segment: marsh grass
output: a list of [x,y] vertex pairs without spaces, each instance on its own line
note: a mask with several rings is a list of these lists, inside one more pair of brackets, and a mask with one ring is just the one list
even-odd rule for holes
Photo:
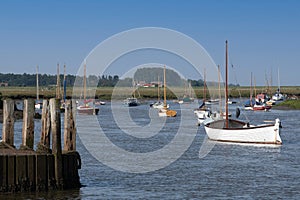
[[[0,87],[0,91],[2,94],[3,98],[21,99],[26,98],[36,98],[36,87]],[[233,98],[246,97],[250,97],[250,88],[245,86],[241,87],[229,87],[229,96]],[[158,99],[157,88],[139,88],[136,92],[136,96],[140,98],[149,99]],[[98,87],[95,94],[95,98],[106,100],[110,100],[114,91],[114,87]],[[281,86],[281,92],[289,96],[293,95],[300,96],[300,86]],[[185,93],[184,88],[172,88],[167,90],[167,99],[177,99],[177,97],[182,97]],[[40,89],[39,93],[41,98],[51,98],[55,97],[55,87],[44,87]],[[203,98],[203,87],[194,87],[193,90],[195,94],[195,97],[200,99]],[[133,88],[128,87],[122,88],[122,93],[128,94],[128,97],[132,95]],[[67,98],[71,98],[73,93],[73,87],[67,87]],[[256,87],[256,93],[266,92],[266,87]],[[273,94],[277,90],[274,86],[269,93],[269,95]],[[214,94],[218,94],[217,87],[211,90]],[[207,93],[205,98],[210,98],[209,92]],[[163,92],[161,89],[161,99],[163,96]],[[92,90],[90,87],[88,90]],[[254,90],[253,95],[254,97]]]

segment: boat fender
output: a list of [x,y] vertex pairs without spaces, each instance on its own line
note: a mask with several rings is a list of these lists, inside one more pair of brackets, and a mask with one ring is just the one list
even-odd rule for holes
[[275,124],[279,123],[277,124],[279,124],[279,128],[282,128],[282,125],[280,119],[277,118],[275,121]]

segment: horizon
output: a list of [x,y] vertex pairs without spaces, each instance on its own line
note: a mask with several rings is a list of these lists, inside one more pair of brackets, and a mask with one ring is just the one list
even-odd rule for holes
[[[225,39],[229,41],[229,66],[234,66],[229,68],[229,83],[250,86],[250,75],[252,71],[257,85],[264,85],[272,80],[272,86],[300,86],[298,75],[300,71],[298,63],[300,40],[300,27],[296,25],[300,23],[299,1],[291,0],[284,2],[278,0],[270,1],[215,1],[165,1],[141,2],[133,0],[129,1],[78,1],[74,2],[64,1],[44,1],[30,0],[28,1],[1,1],[0,21],[2,25],[0,35],[2,39],[0,50],[0,73],[34,74],[37,64],[41,74],[56,74],[56,64],[67,65],[67,74],[76,74],[87,55],[100,43],[114,35],[134,28],[149,27],[161,27],[177,31],[190,37],[201,45],[208,53],[216,64],[221,66],[223,76],[224,72]],[[192,71],[186,70],[187,77],[194,80],[198,80],[202,77]],[[118,74],[119,67],[109,73],[122,77],[122,73]],[[280,70],[280,81],[277,80],[277,70]],[[180,71],[186,71],[182,67]]]

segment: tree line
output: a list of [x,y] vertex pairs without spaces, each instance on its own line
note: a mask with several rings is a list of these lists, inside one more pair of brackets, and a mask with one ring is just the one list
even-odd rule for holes
[[[120,79],[118,75],[110,76],[112,75],[101,75],[103,76],[89,75],[87,78],[88,85],[96,85],[99,87],[114,87],[117,83],[119,87],[120,86],[126,86],[128,87],[133,86],[134,83],[138,83],[139,81],[143,81],[146,83],[157,82],[163,82],[163,68],[142,68],[138,69],[134,75],[134,79],[128,78]],[[32,87],[36,86],[36,74],[29,74],[25,73],[21,74],[16,74],[10,73],[6,74],[0,73],[0,83],[8,83],[8,86],[25,87]],[[175,71],[167,69],[166,74],[167,84],[171,86],[185,86],[188,82],[194,87],[200,87],[204,85],[204,81],[200,79],[198,80],[190,80],[192,79],[185,80],[180,77]],[[57,77],[56,75],[42,74],[38,74],[39,86],[43,87],[56,86]],[[74,85],[76,78],[80,80],[78,81],[82,83],[83,77],[72,75],[66,75],[66,86],[69,87],[75,86]],[[63,84],[64,75],[60,75],[61,84]],[[208,85],[217,83],[205,83]]]
[[[0,83],[8,83],[8,86],[25,87],[31,87],[36,86],[36,74],[29,74],[25,73],[21,74],[16,74],[10,73],[6,74],[0,73]],[[117,75],[112,76],[110,75],[105,75],[99,76],[91,75],[87,77],[87,82],[93,82],[97,81],[97,86],[106,87],[112,87],[116,85],[116,84],[119,80],[119,76]],[[57,76],[55,75],[44,74],[38,74],[39,86],[43,87],[54,86],[55,86],[57,81]],[[82,77],[80,77],[73,75],[66,75],[66,85],[67,87],[71,87],[73,86],[76,79],[77,78],[82,79]],[[63,83],[64,75],[60,75],[61,84]]]

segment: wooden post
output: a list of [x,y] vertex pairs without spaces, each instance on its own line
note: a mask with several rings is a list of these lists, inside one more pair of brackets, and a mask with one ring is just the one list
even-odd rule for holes
[[65,103],[65,109],[64,134],[64,151],[71,151],[76,150],[76,137],[75,122],[73,116],[72,102],[69,100],[68,99]]
[[10,145],[10,146],[14,146],[14,118],[13,114],[14,110],[14,101],[12,100],[4,100],[3,103],[3,121],[2,138],[3,142],[4,142]]
[[50,146],[50,129],[51,125],[50,120],[50,116],[49,105],[48,100],[43,100],[42,114],[41,123],[41,139],[39,144],[38,145],[38,151],[41,152],[51,153]]
[[34,100],[32,99],[26,99],[24,100],[23,113],[23,121],[22,138],[22,142],[21,149],[26,149],[28,148],[33,150],[34,140],[34,112],[35,114]]
[[51,122],[52,142],[52,152],[54,156],[54,158],[55,166],[54,164],[55,174],[56,184],[58,189],[63,189],[63,185],[62,166],[62,157],[61,138],[61,128],[60,109],[60,104],[59,99],[55,99],[53,98],[51,99],[50,100],[50,110]]
[[72,121],[73,125],[72,130],[72,142],[73,150],[76,151],[76,135],[77,131],[76,126],[76,109],[77,107],[76,102],[75,100],[71,100],[72,108],[71,110],[72,114],[72,119],[73,119]]

